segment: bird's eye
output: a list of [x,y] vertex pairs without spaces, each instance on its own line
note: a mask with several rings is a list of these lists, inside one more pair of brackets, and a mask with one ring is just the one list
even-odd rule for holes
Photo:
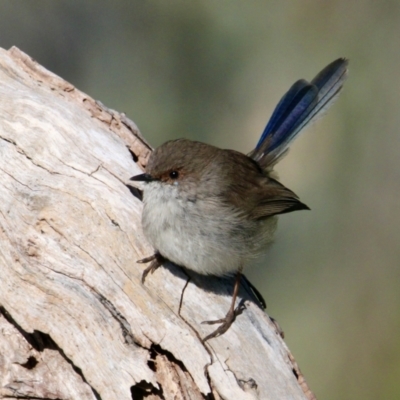
[[173,172],[172,170],[169,174],[169,177],[172,179],[176,179],[180,176],[179,175],[178,171],[173,170]]

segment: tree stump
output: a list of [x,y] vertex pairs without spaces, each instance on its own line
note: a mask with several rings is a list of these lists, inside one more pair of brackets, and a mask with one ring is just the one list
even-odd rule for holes
[[0,49],[0,366],[0,398],[106,400],[144,399],[309,399],[313,398],[291,354],[268,316],[257,304],[249,290],[242,288],[240,295],[247,307],[225,334],[204,344],[201,339],[215,328],[200,322],[223,317],[229,307],[233,280],[198,276],[171,264],[161,267],[141,284],[142,265],[135,262],[153,252],[143,235],[140,222],[141,201],[130,193],[126,183],[130,177],[141,172],[151,151],[133,122],[121,114],[105,107],[41,66],[15,47],[7,51]]

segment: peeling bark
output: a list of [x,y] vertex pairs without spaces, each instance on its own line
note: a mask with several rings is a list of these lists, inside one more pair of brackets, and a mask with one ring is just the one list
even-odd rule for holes
[[310,399],[314,398],[288,349],[268,316],[258,305],[251,291],[244,285],[239,295],[247,308],[224,335],[203,344],[200,339],[215,329],[200,322],[224,316],[229,306],[232,280],[198,276],[168,263],[148,277],[144,286],[140,280],[143,267],[135,261],[153,253],[140,228],[140,193],[126,187],[127,180],[145,166],[151,150],[134,123],[124,115],[109,109],[42,67],[15,47],[8,51],[0,49],[0,382],[0,398],[71,399],[236,399]]

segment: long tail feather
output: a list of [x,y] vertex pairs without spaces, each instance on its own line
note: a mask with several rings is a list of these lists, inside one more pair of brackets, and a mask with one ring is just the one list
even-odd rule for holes
[[280,159],[287,150],[290,143],[303,129],[324,115],[339,95],[347,75],[348,60],[340,58],[330,64],[321,71],[310,83],[304,80],[297,81],[282,98],[276,107],[256,147],[249,155],[251,157],[259,163],[262,168],[271,169],[276,162]]

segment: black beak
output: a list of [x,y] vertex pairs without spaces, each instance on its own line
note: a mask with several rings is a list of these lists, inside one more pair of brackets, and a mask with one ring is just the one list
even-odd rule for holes
[[137,181],[150,182],[154,180],[156,180],[149,174],[143,173],[145,174],[141,174],[131,177],[130,180],[133,181]]

